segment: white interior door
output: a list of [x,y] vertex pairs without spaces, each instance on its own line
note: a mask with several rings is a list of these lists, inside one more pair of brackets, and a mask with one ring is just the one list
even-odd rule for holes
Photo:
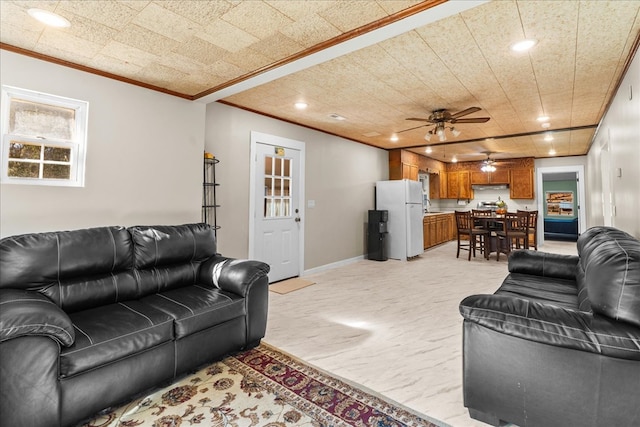
[[250,241],[250,257],[270,264],[269,282],[273,282],[301,275],[302,227],[303,214],[300,204],[302,193],[302,155],[301,150],[286,144],[287,140],[263,135],[252,144],[254,154],[252,203],[253,221],[253,231]]

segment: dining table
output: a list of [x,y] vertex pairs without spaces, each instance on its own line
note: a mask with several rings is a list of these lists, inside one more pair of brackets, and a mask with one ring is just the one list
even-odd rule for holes
[[[487,258],[492,253],[497,253],[501,250],[498,237],[495,231],[503,231],[506,217],[504,214],[497,214],[493,212],[489,215],[481,215],[473,214],[472,218],[475,224],[480,223],[483,228],[489,230],[489,239],[486,245],[488,252]],[[505,253],[506,249],[501,253]]]

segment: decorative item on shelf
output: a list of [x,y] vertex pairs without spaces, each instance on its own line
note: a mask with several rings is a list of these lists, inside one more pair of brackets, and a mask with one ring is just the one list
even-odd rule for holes
[[499,195],[496,205],[496,214],[498,215],[502,215],[506,214],[507,210],[507,204],[502,200],[501,199]]

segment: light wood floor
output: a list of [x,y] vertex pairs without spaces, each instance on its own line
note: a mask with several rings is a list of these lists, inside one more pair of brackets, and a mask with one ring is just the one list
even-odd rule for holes
[[[479,256],[468,262],[464,251],[456,260],[456,243],[451,242],[429,250],[416,259],[404,262],[395,260],[382,262],[365,260],[305,277],[315,280],[317,284],[283,295],[270,292],[269,315],[265,341],[317,367],[364,386],[412,409],[456,427],[487,426],[470,418],[462,402],[462,319],[458,310],[459,302],[468,295],[494,292],[507,274],[506,256],[497,261],[494,253],[488,262]],[[557,253],[576,254],[575,243],[547,242],[540,250]]]

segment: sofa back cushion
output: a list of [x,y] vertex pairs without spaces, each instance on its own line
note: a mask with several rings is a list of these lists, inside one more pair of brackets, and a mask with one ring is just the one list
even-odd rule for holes
[[134,298],[138,291],[132,268],[133,264],[133,248],[129,233],[122,227],[102,227],[79,230],[26,234],[4,238],[0,243],[0,288],[26,289],[41,292],[67,312],[79,311],[97,306]]
[[605,315],[614,319],[628,322],[640,326],[640,242],[629,234],[617,229],[605,226],[592,228],[580,236],[577,245],[581,267],[584,273],[583,279],[588,289],[588,294],[593,312]]
[[208,224],[186,224],[175,226],[137,226],[128,228],[134,243],[134,266],[138,280],[140,297],[161,291],[195,284],[200,264],[205,260],[216,254],[216,242],[214,230]]

